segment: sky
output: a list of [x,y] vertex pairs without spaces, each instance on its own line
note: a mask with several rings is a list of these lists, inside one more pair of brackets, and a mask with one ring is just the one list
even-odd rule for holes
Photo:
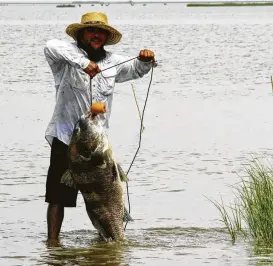
[[[87,3],[96,2],[129,2],[130,0],[0,0],[0,3],[15,3],[13,2],[20,3],[25,3],[29,2],[34,3],[42,3],[40,2],[47,3],[66,2],[75,2],[79,1],[83,2],[86,1]],[[134,2],[144,2],[142,1],[151,2],[155,1],[158,2],[180,2],[184,0],[147,0],[132,0]]]
[[[86,1],[87,3],[96,2],[117,2],[115,1],[122,2],[129,2],[130,0],[0,0],[0,3],[15,3],[13,2],[20,3],[25,3],[29,2],[34,3],[41,3],[41,2],[45,3],[49,3],[54,2],[52,3],[61,2],[70,2],[79,1],[83,2]],[[151,2],[155,1],[158,2],[181,2],[182,0],[145,0],[132,0],[134,2],[139,2],[137,1],[144,2],[142,1]]]
[[[131,0],[131,1],[135,3],[140,2],[152,3],[153,1],[165,3],[172,2],[186,2],[184,3],[193,2],[249,2],[264,2],[269,0]],[[80,1],[82,2],[87,0],[0,0],[0,4],[7,3],[33,3],[48,3],[48,4],[52,3],[56,4],[57,3],[70,3]],[[114,2],[129,2],[130,0],[88,0],[87,3],[98,2],[105,2],[109,3]]]

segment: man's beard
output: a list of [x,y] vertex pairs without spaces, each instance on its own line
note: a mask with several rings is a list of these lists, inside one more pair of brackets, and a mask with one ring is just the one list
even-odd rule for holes
[[103,46],[97,49],[95,49],[91,46],[85,43],[81,40],[78,38],[77,42],[77,46],[82,49],[87,53],[88,57],[91,61],[98,62],[102,60],[106,57],[106,51],[105,51]]

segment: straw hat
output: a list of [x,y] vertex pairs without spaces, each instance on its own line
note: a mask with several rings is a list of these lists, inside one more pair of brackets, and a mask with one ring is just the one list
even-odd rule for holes
[[104,13],[96,12],[90,12],[92,13],[87,13],[83,15],[81,19],[81,23],[74,23],[69,25],[66,29],[66,33],[74,39],[77,40],[77,32],[82,29],[86,28],[95,27],[103,29],[108,31],[109,32],[109,36],[106,42],[106,46],[107,45],[115,44],[119,42],[122,36],[122,34],[117,30],[109,25],[108,26],[108,21],[107,17]]

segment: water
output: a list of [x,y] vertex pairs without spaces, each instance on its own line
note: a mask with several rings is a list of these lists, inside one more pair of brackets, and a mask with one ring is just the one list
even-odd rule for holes
[[[232,245],[228,234],[220,220],[219,212],[207,198],[219,200],[221,195],[227,204],[235,198],[229,185],[235,183],[253,154],[270,158],[273,146],[272,127],[272,91],[270,81],[273,53],[272,47],[273,27],[272,7],[187,8],[181,5],[135,5],[83,6],[74,8],[57,8],[53,5],[0,6],[1,47],[0,52],[1,73],[0,88],[0,128],[1,132],[0,155],[0,265],[117,265],[156,265],[271,265],[272,251],[257,249],[244,240]],[[62,230],[60,246],[54,247],[46,245],[46,204],[44,200],[46,174],[49,162],[49,147],[44,138],[44,132],[54,107],[54,87],[52,75],[43,55],[43,48],[46,41],[52,38],[71,39],[63,32],[69,23],[78,22],[83,13],[100,9],[108,14],[110,23],[117,27],[123,34],[122,42],[107,49],[126,55],[136,56],[141,48],[149,48],[155,51],[159,65],[155,70],[144,121],[145,129],[139,154],[131,170],[129,187],[133,218],[135,222],[128,225],[126,232],[128,244],[102,244],[97,241],[97,235],[86,214],[81,196],[78,200],[78,208],[66,209]],[[113,146],[124,169],[128,169],[138,144],[139,120],[130,81],[116,86],[110,132]],[[143,106],[150,78],[149,75],[133,83],[136,90],[139,103]]]

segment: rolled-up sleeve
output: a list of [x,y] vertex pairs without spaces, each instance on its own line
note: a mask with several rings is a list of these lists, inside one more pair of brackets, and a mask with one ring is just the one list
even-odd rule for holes
[[61,63],[67,63],[74,67],[83,69],[87,67],[90,61],[90,60],[81,53],[79,53],[76,46],[71,43],[68,43],[60,40],[54,39],[47,42],[45,47],[44,49],[44,53],[47,60],[50,66],[51,65]]
[[[130,80],[137,79],[142,77],[149,72],[152,66],[152,62],[143,62],[137,59],[135,59],[128,62],[121,64],[117,66],[117,72],[116,81],[117,83],[121,83]],[[128,58],[120,56],[116,56],[116,64],[118,64],[128,60]]]

